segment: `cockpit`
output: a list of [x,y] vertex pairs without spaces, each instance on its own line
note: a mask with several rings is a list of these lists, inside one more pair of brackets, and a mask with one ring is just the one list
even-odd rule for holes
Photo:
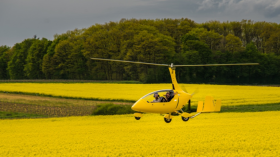
[[172,89],[164,89],[166,90],[161,90],[155,91],[146,95],[141,98],[145,100],[149,103],[150,103],[154,102],[152,101],[155,100],[155,97],[154,97],[156,93],[158,94],[160,98],[161,98],[161,97],[165,99],[167,97],[165,96],[167,92],[170,92],[170,97],[169,101],[174,97],[174,93]]

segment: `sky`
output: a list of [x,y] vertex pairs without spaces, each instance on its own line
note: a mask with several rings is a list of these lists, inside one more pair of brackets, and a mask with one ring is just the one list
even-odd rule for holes
[[97,23],[102,24],[112,21],[116,22],[123,18],[129,19],[134,18],[140,19],[183,18],[188,18],[198,23],[206,22],[211,20],[224,21],[240,21],[243,19],[248,19],[256,21],[263,21],[280,23],[280,0],[0,0],[0,46],[5,45],[12,46],[16,43],[22,42],[24,39],[31,38],[35,35],[40,38],[44,37],[52,41],[54,35],[64,33],[69,30],[87,28]]

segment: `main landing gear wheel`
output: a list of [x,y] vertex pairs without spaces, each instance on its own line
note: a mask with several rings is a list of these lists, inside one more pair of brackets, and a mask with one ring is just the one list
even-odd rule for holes
[[166,123],[170,123],[172,120],[173,119],[164,118],[164,120]]
[[186,122],[187,121],[191,118],[187,117],[183,117],[182,115],[181,119],[182,117],[182,120]]
[[141,117],[135,117],[136,120],[140,120]]

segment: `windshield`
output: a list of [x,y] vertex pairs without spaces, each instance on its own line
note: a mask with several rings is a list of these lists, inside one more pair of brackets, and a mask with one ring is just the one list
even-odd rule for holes
[[172,89],[164,89],[166,90],[161,90],[155,91],[144,96],[141,98],[149,102],[152,102],[155,98],[154,97],[154,93],[158,93],[159,97],[165,97],[164,94],[165,96],[166,92],[168,92]]

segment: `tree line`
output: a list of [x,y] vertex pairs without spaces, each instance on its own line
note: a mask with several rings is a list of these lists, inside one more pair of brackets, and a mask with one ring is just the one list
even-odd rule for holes
[[182,67],[176,69],[178,82],[195,83],[234,83],[232,84],[254,83],[265,84],[280,83],[280,24],[267,22],[255,22],[250,20],[234,21],[230,22],[210,21],[203,23],[198,23],[186,18],[181,19],[122,19],[117,22],[110,22],[103,24],[96,24],[88,28],[82,29],[77,29],[61,34],[56,34],[52,41],[45,38],[40,39],[35,36],[16,44],[12,47],[4,46],[0,46],[0,79],[72,79],[95,80],[138,80],[145,83],[162,82],[170,82],[170,76],[167,68],[145,65],[140,65],[112,62],[91,60],[90,57],[94,57],[167,64],[201,64],[255,62],[261,64],[258,66],[234,66],[212,67]]

